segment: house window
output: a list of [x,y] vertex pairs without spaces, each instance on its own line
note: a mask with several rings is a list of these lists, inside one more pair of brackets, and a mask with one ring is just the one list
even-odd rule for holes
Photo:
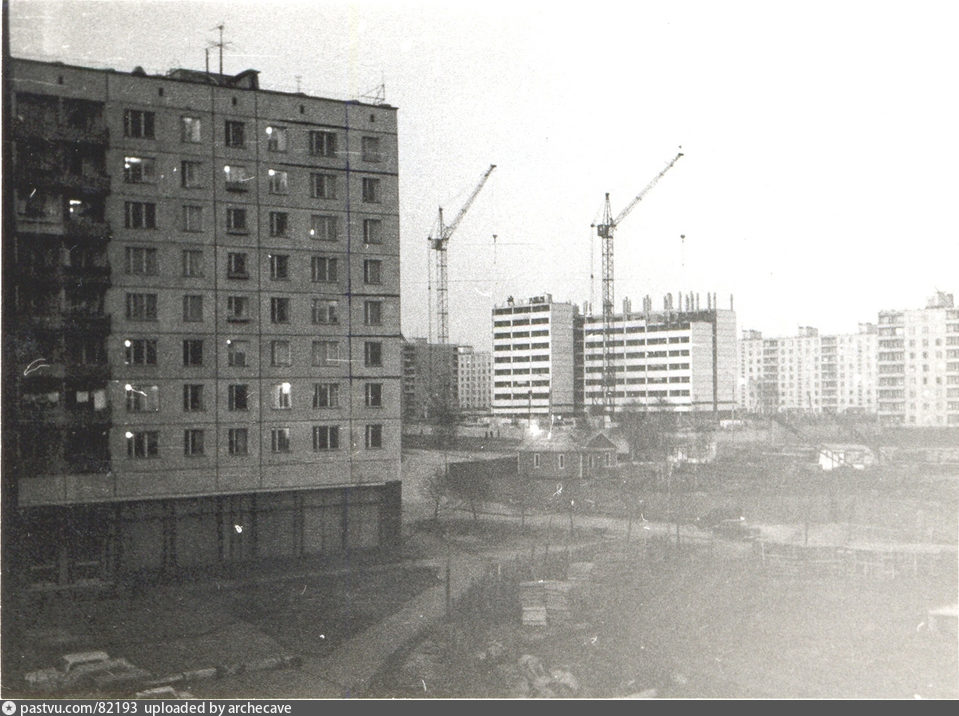
[[226,209],[227,227],[227,231],[235,233],[247,233],[247,221],[246,208],[230,207]]
[[534,453],[533,456],[533,467],[536,468],[540,468],[541,464],[540,454],[538,453]]
[[232,384],[228,386],[228,409],[231,411],[244,411],[248,410],[248,385],[244,384]]
[[317,452],[321,451],[334,450],[339,448],[339,426],[333,425],[327,426],[313,426],[313,450]]
[[151,139],[155,138],[155,113],[141,110],[128,109],[124,111],[124,136],[130,138],[144,138]]
[[127,444],[127,454],[128,458],[139,459],[158,457],[158,431],[136,431],[132,432],[128,431],[126,434]]
[[228,349],[227,356],[229,367],[247,367],[247,354],[249,346],[249,342],[244,340],[227,339],[227,345]]
[[285,280],[289,279],[289,255],[283,255],[273,254],[269,256],[270,274],[271,280]]
[[244,147],[245,143],[245,123],[239,121],[225,120],[225,138],[226,146],[230,147],[239,148]]
[[279,170],[269,169],[268,171],[269,185],[269,193],[274,194],[288,194],[288,172]]
[[159,412],[159,388],[155,385],[136,385],[128,384],[125,386],[126,408],[127,412]]
[[364,260],[364,283],[373,285],[382,283],[382,260]]
[[156,204],[148,202],[135,202],[129,201],[124,203],[125,213],[125,228],[132,229],[156,229]]
[[287,212],[278,212],[272,211],[269,213],[270,227],[270,235],[274,237],[283,237],[288,235],[289,216]]
[[155,170],[155,159],[146,157],[126,156],[124,159],[124,170],[123,174],[125,183],[138,184],[150,184],[155,183],[156,179]]
[[227,277],[235,279],[245,279],[249,277],[247,269],[247,253],[232,252],[227,254]]
[[190,367],[202,366],[203,362],[203,339],[184,339],[182,345],[183,351],[183,366]]
[[382,158],[380,137],[362,137],[361,141],[362,159],[367,162],[381,162]]
[[382,425],[378,424],[367,424],[365,431],[365,445],[366,449],[379,449],[383,447],[382,438]]
[[338,323],[337,308],[337,300],[314,298],[312,302],[312,322],[315,324],[334,324]]
[[605,452],[605,466],[610,468],[611,464],[611,453],[607,452],[606,454]]
[[339,341],[334,341],[319,340],[312,343],[312,365],[318,367],[330,367],[338,364],[339,360]]
[[288,453],[291,449],[290,428],[275,428],[271,429],[271,449],[273,453]]
[[247,428],[230,428],[228,432],[228,447],[229,455],[234,456],[244,456],[248,454],[248,432]]
[[330,157],[336,157],[337,149],[336,134],[332,132],[319,130],[321,131],[310,131],[310,153],[315,156]]
[[288,381],[274,385],[272,390],[273,402],[273,408],[278,409],[291,409],[291,385]]
[[250,301],[249,297],[243,296],[227,296],[227,321],[244,322],[250,320]]
[[185,384],[183,387],[183,411],[189,412],[204,411],[203,394],[203,384]]
[[291,299],[286,297],[273,297],[270,299],[271,323],[276,324],[284,324],[289,323],[291,310],[290,311]]
[[227,191],[236,192],[245,192],[249,190],[248,183],[249,177],[248,177],[245,166],[239,165],[225,165],[224,169],[225,187]]
[[362,178],[362,201],[366,203],[381,203],[381,195],[380,180],[375,178]]
[[204,273],[203,266],[203,251],[195,249],[186,249],[182,251],[182,265],[184,277],[203,277]]
[[286,340],[273,340],[271,343],[271,365],[275,367],[283,367],[292,365],[290,341]]
[[364,361],[365,367],[382,367],[382,343],[377,341],[366,341],[364,344]]
[[125,365],[149,365],[153,366],[157,365],[157,339],[128,339],[124,341],[125,351]]
[[365,401],[366,407],[374,408],[378,408],[382,407],[382,383],[367,383],[365,386]]
[[183,298],[183,321],[188,322],[199,322],[203,320],[203,295],[185,295]]
[[311,224],[310,235],[312,239],[327,241],[336,241],[338,237],[338,222],[336,216],[326,215],[311,215]]
[[125,257],[125,273],[135,275],[158,275],[158,253],[157,248],[126,247],[124,251]]
[[377,326],[382,325],[382,311],[383,301],[364,301],[364,324],[370,326]]
[[363,240],[364,244],[382,244],[382,220],[378,219],[365,219],[363,222]]
[[565,469],[566,463],[566,456],[563,454],[559,454],[558,457],[558,465],[559,469]]
[[331,174],[315,173],[311,173],[311,195],[314,198],[331,199],[336,199],[336,176]]
[[157,294],[140,294],[126,293],[126,319],[132,321],[157,321]]
[[202,219],[202,206],[194,205],[183,205],[182,220],[182,230],[186,232],[200,232],[203,230]]
[[184,432],[184,455],[189,457],[202,456],[204,453],[204,430],[200,429],[186,429]]
[[202,168],[202,162],[194,161],[187,161],[185,160],[181,162],[181,185],[185,188],[196,188],[202,186],[201,174]]
[[267,149],[271,152],[287,152],[288,132],[286,127],[269,126],[266,128],[267,140]]
[[181,134],[181,142],[188,143],[201,143],[201,122],[200,118],[191,116],[182,116],[180,124]]
[[336,282],[337,278],[337,259],[323,256],[311,256],[311,280],[314,282]]
[[313,409],[338,407],[338,384],[334,383],[320,383],[314,384],[313,399]]

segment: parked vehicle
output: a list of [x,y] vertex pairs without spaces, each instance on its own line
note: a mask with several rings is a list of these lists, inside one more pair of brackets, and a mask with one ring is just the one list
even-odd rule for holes
[[50,693],[69,689],[89,687],[110,688],[122,684],[132,683],[150,676],[148,672],[135,666],[124,658],[112,658],[104,651],[97,651],[80,652],[63,655],[56,666],[37,670],[26,674],[24,678],[29,689],[39,692]]

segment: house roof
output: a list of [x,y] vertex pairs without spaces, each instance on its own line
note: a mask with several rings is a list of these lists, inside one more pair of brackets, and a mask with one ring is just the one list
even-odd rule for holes
[[588,434],[575,434],[569,431],[558,431],[554,430],[525,438],[517,449],[522,452],[601,452],[616,449],[616,445],[602,433]]

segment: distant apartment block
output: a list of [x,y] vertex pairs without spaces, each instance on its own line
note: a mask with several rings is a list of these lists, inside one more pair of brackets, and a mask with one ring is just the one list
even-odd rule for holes
[[405,420],[428,420],[436,418],[444,419],[459,411],[458,347],[454,345],[431,343],[425,338],[414,338],[403,343],[403,380],[402,413]]
[[461,411],[473,413],[487,413],[491,410],[492,366],[492,354],[487,351],[477,351],[473,346],[457,346],[457,381],[458,387],[457,394],[459,407]]

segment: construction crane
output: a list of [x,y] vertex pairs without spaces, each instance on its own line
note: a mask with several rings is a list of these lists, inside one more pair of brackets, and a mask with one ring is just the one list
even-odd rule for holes
[[614,274],[613,245],[614,232],[618,226],[644,197],[674,165],[684,154],[680,151],[615,218],[613,218],[608,193],[606,193],[602,222],[596,226],[597,234],[602,240],[603,342],[602,396],[604,412],[612,415],[615,384],[615,377],[612,362],[612,349],[611,340],[614,292],[613,280]]
[[436,258],[437,291],[436,302],[437,332],[437,342],[441,344],[447,344],[449,340],[448,329],[448,294],[447,253],[448,243],[450,238],[497,165],[491,164],[452,222],[448,224],[444,223],[443,207],[439,208],[437,223],[428,238],[429,246],[433,251]]

